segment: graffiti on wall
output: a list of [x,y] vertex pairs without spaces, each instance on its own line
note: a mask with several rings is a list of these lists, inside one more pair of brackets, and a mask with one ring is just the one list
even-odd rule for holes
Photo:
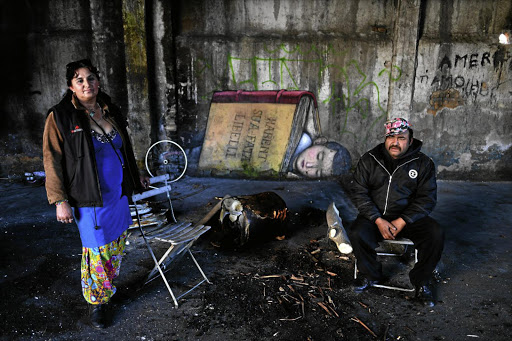
[[[344,89],[337,89],[334,83],[332,85],[331,90],[327,98],[323,99],[323,103],[331,104],[332,112],[335,112],[337,103],[340,102],[342,108],[344,108],[344,117],[343,124],[340,130],[340,135],[348,134],[355,135],[347,128],[349,114],[353,109],[360,113],[361,120],[367,119],[371,107],[370,104],[371,98],[366,94],[362,92],[367,89],[375,92],[377,99],[375,105],[378,110],[379,115],[369,124],[369,131],[371,131],[374,125],[383,119],[387,117],[387,111],[382,105],[381,96],[381,92],[378,85],[375,81],[368,80],[368,76],[363,72],[356,60],[352,60],[345,66],[329,65],[322,69],[321,72],[327,72],[327,70],[334,70],[344,81]],[[396,82],[401,78],[401,69],[397,66],[392,66],[391,70],[384,68],[378,74],[379,78],[385,77],[389,78],[389,81]],[[351,70],[356,70],[356,77],[350,74]],[[393,74],[393,69],[396,69],[396,75]]]
[[[319,101],[326,105],[329,111],[327,114],[339,116],[342,123],[339,129],[339,138],[346,134],[354,134],[348,126],[349,113],[356,111],[362,120],[368,119],[371,108],[375,107],[379,115],[367,126],[371,127],[386,117],[387,112],[383,105],[382,94],[378,84],[360,65],[355,58],[341,64],[327,64],[325,60],[340,59],[350,53],[348,49],[336,51],[331,44],[323,51],[313,45],[304,51],[299,45],[288,49],[284,43],[274,49],[264,48],[265,55],[259,56],[243,57],[228,55],[226,65],[230,80],[235,88],[249,90],[271,90],[278,89],[299,90],[301,82],[298,77],[303,77],[302,69],[316,69],[317,82],[322,85],[316,94]],[[377,80],[381,79],[385,84],[397,81],[401,78],[401,70],[398,66],[387,64],[383,69],[379,70]],[[214,76],[212,66],[205,59],[199,59],[196,68],[198,78]],[[214,79],[214,87],[222,90],[221,79]],[[212,92],[200,97],[204,100],[211,100]]]
[[489,78],[487,71],[490,67],[496,68],[496,64],[498,57],[498,51],[492,55],[488,50],[482,53],[476,53],[456,54],[452,56],[445,55],[438,64],[431,75],[427,69],[424,73],[417,76],[417,82],[422,86],[430,88],[431,93],[427,112],[435,116],[440,109],[447,108],[454,109],[470,100],[495,99],[495,91],[500,85],[499,80],[494,87],[489,85],[494,83]]
[[[365,141],[366,135],[354,132],[362,123],[370,133],[375,124],[385,119],[387,115],[379,83],[386,85],[401,78],[401,69],[388,63],[375,74],[375,69],[368,74],[356,59],[343,60],[350,50],[335,51],[332,45],[322,51],[313,46],[303,51],[299,45],[289,49],[283,44],[273,50],[264,47],[262,55],[249,57],[227,56],[226,72],[219,74],[206,59],[196,59],[195,67],[197,79],[203,79],[213,86],[212,92],[201,96],[202,100],[211,101],[208,123],[198,162],[198,170],[204,174],[217,175],[255,176],[262,175],[317,178],[335,175],[334,171],[348,172],[351,165],[350,153],[338,142],[348,136]],[[305,73],[314,77],[306,83],[314,85],[313,93],[309,93],[310,89],[302,89]],[[214,92],[226,84],[226,73],[230,84],[239,91]],[[322,122],[335,122],[329,129],[327,136],[320,126]],[[277,101],[282,96],[288,96],[288,103],[294,103],[291,107]],[[272,122],[272,135],[268,134],[266,127],[262,122]],[[303,102],[307,98],[312,99],[314,104]],[[349,124],[356,117],[357,125]],[[298,93],[308,93],[307,95],[296,97]],[[343,61],[328,64],[329,60]]]

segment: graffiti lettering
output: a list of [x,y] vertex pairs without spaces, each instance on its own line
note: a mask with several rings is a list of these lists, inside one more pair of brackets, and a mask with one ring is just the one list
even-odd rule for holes
[[469,66],[470,69],[477,67],[478,63],[477,59],[476,59],[478,56],[478,54],[471,54]]
[[235,116],[235,120],[232,127],[229,142],[228,142],[225,156],[228,157],[235,158],[240,138],[241,132],[243,128],[245,116],[244,114],[236,114]]
[[[433,86],[433,91],[446,90],[453,88],[460,90],[463,94],[467,95],[480,96],[487,96],[490,94],[488,88],[487,82],[483,81],[476,80],[472,78],[466,78],[460,75],[456,76],[449,75],[445,76],[444,75],[440,77],[436,75],[429,86]],[[428,75],[419,76],[420,82],[421,84],[425,78],[428,82]]]
[[262,112],[261,110],[259,111],[255,111],[252,116],[251,119],[252,121],[257,122],[259,123],[261,120]]
[[[461,56],[456,53],[453,65],[454,68],[460,67],[465,68],[473,69],[478,67],[479,65],[483,67],[491,63],[490,58],[490,52],[484,52],[479,59],[479,53],[466,54]],[[445,55],[440,63],[439,68],[440,70],[445,65],[450,69],[452,68],[452,64],[449,57]]]
[[[339,95],[336,95],[336,87],[332,84],[330,96],[322,102],[333,104],[333,112],[335,112],[334,105],[340,101],[345,112],[345,120],[343,120],[343,125],[341,129],[341,135],[348,133],[354,134],[347,130],[347,126],[349,111],[357,110],[365,120],[370,110],[370,98],[363,96],[363,90],[368,89],[375,91],[377,98],[376,105],[380,111],[381,115],[376,118],[369,126],[375,125],[378,121],[386,117],[387,112],[383,107],[381,103],[379,87],[375,81],[367,81],[368,76],[363,71],[356,60],[351,60],[346,66],[342,67],[335,65],[329,65],[320,71],[325,72],[329,67],[340,73],[341,77],[345,80],[345,89],[341,89]],[[387,67],[381,70],[378,75],[380,77],[384,75],[392,82],[397,81],[401,78],[402,70],[397,66],[393,66]],[[354,83],[356,88],[351,87]]]
[[256,131],[259,130],[259,124],[261,120],[262,114],[263,114],[261,110],[258,111],[254,111],[251,116],[251,120],[249,126],[248,132],[242,152],[241,161],[250,161],[254,147],[254,144],[256,140]]
[[256,136],[247,135],[244,146],[242,152],[241,161],[250,161],[254,147],[254,143],[256,139]]
[[464,77],[460,76],[459,76],[457,77],[456,77],[454,82],[456,87],[461,87],[463,86],[465,82]]
[[[303,50],[298,44],[294,47],[287,47],[284,43],[274,49],[264,48],[265,56],[243,57],[245,58],[229,55],[227,59],[227,67],[232,85],[236,88],[242,88],[248,85],[255,90],[280,88],[290,90],[297,90],[301,88],[301,82],[296,75],[301,67],[317,66],[319,79],[321,83],[326,79],[330,82],[318,90],[317,97],[322,103],[329,104],[326,109],[333,114],[343,113],[344,117],[339,120],[344,123],[339,134],[352,133],[348,129],[347,123],[350,112],[357,111],[363,119],[367,118],[371,109],[369,104],[373,102],[380,114],[374,121],[368,125],[372,126],[387,116],[387,112],[382,103],[379,87],[375,79],[366,74],[360,66],[358,61],[353,59],[342,65],[334,64],[325,65],[325,60],[339,59],[330,57],[346,56],[350,51],[346,49],[337,52],[330,44],[326,50],[320,49],[313,45],[308,49]],[[402,70],[397,66],[389,63],[378,73],[378,77],[386,77],[391,82],[396,82],[401,78]],[[207,72],[213,72],[212,67],[204,60],[198,57],[197,61],[201,63],[194,68],[199,71],[198,77]],[[210,96],[202,96],[201,98],[209,100]]]
[[458,65],[459,61],[463,60],[464,62],[463,68],[464,67],[466,67],[467,57],[467,55],[462,56],[462,57],[458,55],[456,55],[455,60],[455,68]]
[[276,118],[271,117],[267,117],[265,124],[265,127],[260,145],[260,149],[258,154],[258,158],[263,160],[266,161],[269,153],[269,149],[274,136],[275,125],[276,123]]
[[483,66],[486,64],[484,63],[491,64],[491,62],[489,58],[490,56],[490,52],[486,52],[484,53],[483,53],[481,62],[481,66]]
[[423,83],[423,79],[424,81],[424,78],[427,83],[429,78],[427,75],[418,76],[420,77],[420,83]]

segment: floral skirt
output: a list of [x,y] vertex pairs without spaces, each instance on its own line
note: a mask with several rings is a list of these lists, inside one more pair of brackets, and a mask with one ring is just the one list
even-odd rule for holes
[[127,231],[124,231],[119,238],[108,244],[98,247],[90,248],[82,247],[81,274],[81,283],[83,295],[86,301],[91,304],[106,304],[116,292],[116,288],[111,281],[119,275],[120,266],[125,246]]

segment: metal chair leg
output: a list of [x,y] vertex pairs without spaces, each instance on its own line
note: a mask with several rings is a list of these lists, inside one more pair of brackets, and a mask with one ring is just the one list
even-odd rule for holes
[[140,221],[138,214],[137,213],[137,217],[139,222],[139,229],[142,235],[149,252],[150,253],[155,264],[155,266],[160,274],[174,302],[176,309],[178,306],[177,300],[168,282],[152,249],[148,242],[141,226]]
[[[378,257],[379,256],[393,256],[398,257],[403,255],[407,250],[408,245],[411,245],[409,240],[407,244],[397,241],[392,244],[399,244],[404,245],[404,252],[402,253],[395,253],[377,252]],[[375,284],[371,286],[373,287],[385,289],[394,290],[400,291],[411,292],[415,291],[415,288],[411,289],[394,286],[390,286],[378,284]],[[357,279],[357,260],[355,257],[354,264],[354,279]],[[418,251],[415,247],[415,263],[419,262],[418,261]]]

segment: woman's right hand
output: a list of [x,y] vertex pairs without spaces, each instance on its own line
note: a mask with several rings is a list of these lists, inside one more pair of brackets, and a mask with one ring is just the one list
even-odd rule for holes
[[56,213],[57,219],[59,222],[66,223],[72,223],[73,221],[73,215],[71,207],[68,202],[64,202],[56,206]]

